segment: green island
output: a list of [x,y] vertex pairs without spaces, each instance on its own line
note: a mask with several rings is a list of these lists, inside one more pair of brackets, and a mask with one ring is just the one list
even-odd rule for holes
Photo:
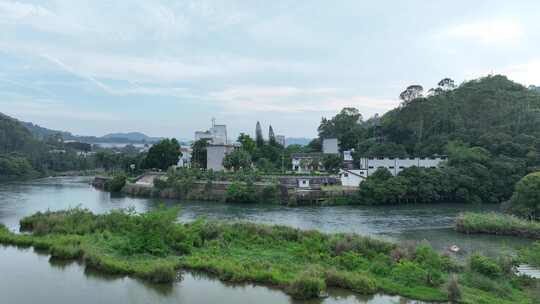
[[467,234],[480,233],[517,236],[526,237],[533,239],[540,239],[540,222],[527,220],[513,215],[492,212],[488,213],[480,213],[468,212],[459,215],[456,221],[456,230]]
[[81,259],[87,266],[108,273],[134,276],[157,283],[169,283],[179,279],[178,270],[200,271],[216,276],[223,281],[260,283],[281,288],[295,298],[305,299],[323,296],[327,287],[335,287],[347,289],[361,294],[388,293],[426,301],[472,303],[538,303],[540,286],[538,281],[514,273],[516,261],[509,257],[502,257],[498,260],[474,254],[465,263],[459,263],[448,256],[439,254],[425,243],[415,246],[402,246],[353,234],[326,234],[316,231],[305,231],[282,226],[272,226],[249,223],[230,223],[199,220],[185,224],[176,222],[179,208],[163,208],[139,214],[128,208],[97,215],[83,209],[38,213],[20,220],[21,230],[28,232],[19,234],[11,232],[3,225],[0,229],[0,243],[34,248],[48,251],[54,259]]

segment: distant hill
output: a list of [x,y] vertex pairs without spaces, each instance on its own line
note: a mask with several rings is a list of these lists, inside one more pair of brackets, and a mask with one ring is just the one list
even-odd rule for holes
[[144,141],[145,142],[155,142],[160,140],[162,138],[151,137],[139,132],[130,132],[128,133],[111,133],[103,136],[102,139],[113,140],[119,139],[124,140],[140,142]]
[[0,113],[3,116],[19,122],[23,126],[32,134],[34,138],[41,140],[54,135],[60,134],[64,140],[76,141],[93,144],[94,143],[113,143],[111,142],[120,143],[151,143],[159,141],[162,138],[150,137],[140,132],[118,133],[111,133],[101,137],[93,136],[85,136],[75,135],[70,132],[46,128],[30,122],[22,122]]
[[74,138],[75,136],[69,132],[50,129],[28,122],[21,122],[24,127],[25,127],[31,132],[33,136],[39,139],[43,139],[53,135],[60,134],[64,140],[69,140]]
[[310,142],[313,140],[309,138],[286,138],[286,146],[293,145],[297,145],[306,146]]

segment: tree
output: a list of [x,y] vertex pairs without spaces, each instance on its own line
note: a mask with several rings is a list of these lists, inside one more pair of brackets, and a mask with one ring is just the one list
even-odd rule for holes
[[530,219],[540,219],[540,172],[536,172],[527,175],[520,180],[516,185],[515,190],[510,200],[510,207],[512,212]]
[[195,141],[192,145],[192,162],[198,166],[200,168],[201,168],[205,169],[207,165],[207,148],[209,144],[207,139],[201,139],[197,141]]
[[342,163],[342,159],[340,155],[336,154],[327,154],[323,156],[322,163],[326,171],[333,174],[338,173],[340,168],[341,168]]
[[228,169],[232,169],[236,171],[243,168],[246,169],[251,167],[251,158],[250,154],[245,151],[241,149],[236,149],[230,153],[225,156],[223,160],[223,166]]
[[244,133],[240,133],[240,134],[237,140],[240,144],[242,149],[251,154],[257,149],[257,145],[255,141],[248,135]]
[[256,141],[257,147],[262,147],[264,144],[264,139],[263,137],[261,125],[259,121],[257,121],[256,128]]
[[180,145],[177,140],[173,138],[174,139],[165,139],[154,145],[150,148],[148,154],[147,154],[143,164],[146,169],[155,168],[163,170],[167,170],[171,166],[177,164],[179,158],[182,154],[180,150]]
[[272,127],[270,124],[269,129],[269,144],[271,145],[275,145],[277,144],[274,132]]
[[455,89],[456,87],[454,80],[453,80],[450,78],[445,78],[440,81],[439,80],[438,86],[441,90],[445,91],[449,91]]
[[423,87],[420,85],[409,85],[399,96],[405,106],[409,104],[413,101],[419,98],[423,97]]
[[365,130],[363,127],[363,118],[358,109],[348,107],[342,109],[338,114],[330,119],[322,118],[321,123],[318,129],[319,137],[320,139],[329,138],[336,138],[339,140],[340,150],[344,151],[356,148],[361,137],[365,134]]

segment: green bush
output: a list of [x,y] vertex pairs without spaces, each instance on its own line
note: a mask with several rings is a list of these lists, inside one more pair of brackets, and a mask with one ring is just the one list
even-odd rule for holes
[[416,263],[409,261],[403,261],[398,263],[391,273],[392,278],[396,281],[408,287],[423,286],[427,285],[428,281],[428,272]]
[[169,187],[169,182],[161,178],[158,177],[154,179],[153,182],[154,187],[159,190],[163,190]]
[[318,298],[324,293],[326,289],[326,285],[324,280],[317,275],[309,272],[306,272],[301,274],[293,280],[289,287],[287,291],[293,298],[298,299],[303,299]]
[[122,174],[114,176],[112,179],[106,181],[105,185],[105,189],[108,191],[113,192],[120,192],[125,185],[126,183],[127,177]]
[[236,203],[256,203],[257,201],[254,187],[246,183],[240,182],[232,182],[228,187],[226,193],[226,201]]
[[483,256],[479,254],[473,254],[470,258],[469,264],[471,269],[472,270],[484,275],[494,278],[495,277],[499,277],[503,272],[501,268],[497,263],[497,262],[490,258]]
[[450,279],[449,280],[447,287],[448,299],[450,303],[457,303],[461,300],[462,296],[462,293],[459,284],[457,275],[452,275]]
[[325,275],[325,281],[327,286],[331,287],[335,287],[349,289],[362,294],[374,294],[377,290],[377,285],[373,279],[365,275],[357,273],[347,272],[340,272],[334,269],[326,272]]

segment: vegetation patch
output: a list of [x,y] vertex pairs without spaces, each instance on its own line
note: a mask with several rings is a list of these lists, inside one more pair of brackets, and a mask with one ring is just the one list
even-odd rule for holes
[[493,212],[489,213],[477,213],[467,212],[459,215],[456,220],[456,230],[463,233],[481,233],[503,235],[508,235],[521,236],[536,239],[540,239],[540,224],[539,222],[522,219],[512,215],[502,214]]
[[281,288],[295,298],[302,299],[315,298],[325,294],[327,287],[344,288],[361,294],[390,293],[427,301],[444,301],[460,299],[465,303],[532,303],[532,286],[493,261],[482,256],[475,256],[466,267],[436,252],[427,244],[417,246],[401,247],[394,244],[352,234],[326,234],[315,231],[305,231],[282,226],[272,226],[249,223],[228,223],[199,220],[186,224],[176,223],[178,209],[162,209],[140,214],[130,210],[118,210],[98,216],[84,209],[72,209],[64,211],[37,213],[21,220],[21,227],[29,234],[15,234],[0,225],[0,243],[21,246],[30,246],[49,251],[51,255],[57,258],[82,260],[87,266],[107,273],[136,276],[153,282],[166,283],[178,280],[178,269],[197,270],[215,275],[224,281],[261,283]]

